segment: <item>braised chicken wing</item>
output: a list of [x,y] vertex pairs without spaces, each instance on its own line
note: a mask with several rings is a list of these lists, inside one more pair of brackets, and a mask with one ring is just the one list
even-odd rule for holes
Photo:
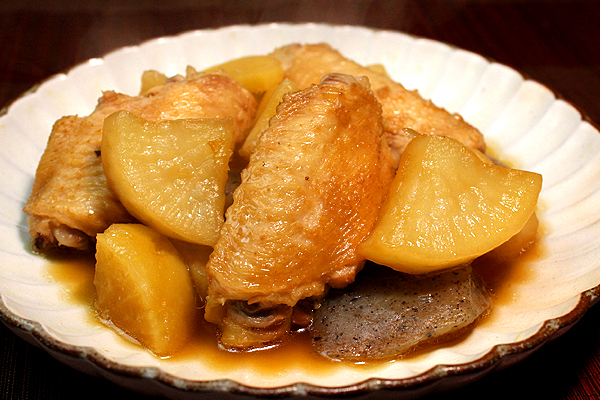
[[330,73],[339,73],[368,77],[373,91],[382,106],[382,110],[386,123],[385,129],[389,134],[389,140],[397,158],[412,138],[412,130],[422,134],[431,134],[449,136],[461,142],[468,147],[485,152],[485,143],[482,134],[456,114],[452,114],[420,96],[418,92],[408,90],[385,74],[366,67],[346,58],[336,50],[327,44],[292,44],[276,49],[272,54],[282,62],[286,77],[297,84],[301,89],[313,84],[319,82],[324,75]]
[[139,96],[134,97],[112,91],[104,92],[94,112],[87,117],[69,116],[63,117],[54,124],[46,149],[42,156],[37,169],[31,195],[24,209],[28,216],[28,222],[35,247],[42,250],[57,245],[81,249],[90,249],[96,234],[102,232],[112,223],[133,221],[110,188],[103,173],[100,148],[104,118],[117,111],[125,110],[152,121],[187,118],[232,118],[234,122],[234,141],[241,143],[253,120],[256,108],[256,99],[238,83],[229,77],[217,74],[211,75],[196,74],[188,77],[178,76],[163,85],[156,86]]
[[266,308],[281,305],[292,307],[301,299],[321,295],[327,286],[342,287],[352,282],[365,261],[355,250],[371,231],[394,174],[394,160],[384,136],[380,105],[369,89],[367,79],[338,74],[329,74],[318,84],[285,96],[268,128],[261,136],[246,168],[242,173],[242,182],[234,193],[233,203],[227,210],[225,223],[207,266],[209,284],[205,319],[221,325],[230,305],[240,301]]

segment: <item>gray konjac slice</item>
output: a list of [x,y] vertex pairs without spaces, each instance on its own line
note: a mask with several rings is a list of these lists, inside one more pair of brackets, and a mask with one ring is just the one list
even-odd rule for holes
[[488,312],[491,306],[490,294],[469,266],[464,268],[433,276],[420,277],[397,272],[385,267],[369,264],[362,273],[358,275],[355,283],[342,290],[331,290],[315,313],[312,329],[313,345],[317,351],[328,358],[340,360],[377,360],[397,357],[425,343],[442,340],[465,329]]

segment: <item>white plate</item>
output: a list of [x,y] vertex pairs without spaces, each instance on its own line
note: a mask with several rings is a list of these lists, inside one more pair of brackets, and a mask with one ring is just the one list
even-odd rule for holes
[[[600,283],[600,179],[600,134],[580,113],[541,84],[528,80],[517,72],[472,53],[434,41],[398,33],[357,27],[310,24],[269,24],[196,31],[150,41],[137,46],[120,49],[98,59],[93,59],[50,79],[15,101],[0,118],[0,319],[26,339],[42,347],[61,360],[78,369],[104,377],[135,390],[177,398],[199,396],[215,391],[243,394],[289,396],[359,394],[393,388],[415,396],[468,382],[494,369],[514,363],[571,326],[596,300]],[[527,277],[509,286],[513,301],[497,304],[492,317],[463,340],[418,357],[366,369],[339,366],[327,373],[314,374],[291,364],[275,375],[240,366],[228,370],[212,369],[198,361],[167,361],[158,359],[137,347],[125,344],[110,330],[90,321],[84,308],[66,300],[60,285],[48,279],[46,261],[30,253],[28,233],[22,208],[30,192],[35,170],[54,121],[66,114],[90,114],[103,90],[111,89],[136,95],[143,70],[156,69],[170,75],[183,72],[188,64],[200,69],[243,55],[263,54],[289,42],[327,42],[350,58],[364,64],[382,63],[392,77],[452,112],[457,112],[481,130],[498,156],[544,176],[540,215],[546,233],[542,240],[543,253],[528,265]]]

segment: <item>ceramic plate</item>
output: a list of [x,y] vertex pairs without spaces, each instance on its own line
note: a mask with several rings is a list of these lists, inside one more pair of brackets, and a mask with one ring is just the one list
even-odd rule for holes
[[[357,27],[310,24],[269,24],[256,26],[235,26],[212,30],[200,30],[154,40],[112,52],[104,57],[90,60],[48,80],[16,100],[0,116],[0,318],[17,333],[77,369],[104,377],[134,390],[176,398],[207,395],[215,391],[225,394],[268,396],[335,396],[353,394],[381,394],[380,389],[392,388],[411,397],[466,383],[492,370],[512,364],[571,327],[596,300],[600,283],[600,222],[600,134],[573,106],[539,83],[526,79],[514,70],[474,54],[438,42],[394,32]],[[277,372],[242,363],[220,369],[200,358],[162,360],[127,342],[89,317],[88,309],[66,298],[61,284],[49,278],[47,261],[29,252],[30,240],[22,208],[29,195],[35,170],[54,121],[66,114],[87,115],[93,110],[102,90],[111,89],[129,94],[138,94],[141,72],[152,68],[170,75],[184,72],[187,65],[201,69],[239,56],[268,53],[276,47],[293,42],[324,42],[328,42],[348,57],[364,64],[383,64],[393,78],[450,111],[457,112],[483,132],[495,155],[520,168],[542,173],[544,180],[539,212],[543,228],[539,254],[524,266],[520,278],[510,281],[490,317],[463,339],[418,356],[369,367],[338,365],[316,372],[302,366],[280,362]]]

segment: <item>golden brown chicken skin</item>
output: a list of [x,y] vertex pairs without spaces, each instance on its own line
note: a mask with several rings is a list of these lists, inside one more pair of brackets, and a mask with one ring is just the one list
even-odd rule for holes
[[54,124],[46,149],[42,156],[37,169],[31,195],[24,209],[28,216],[28,223],[35,247],[40,250],[61,246],[86,250],[91,248],[96,234],[102,232],[112,223],[134,221],[107,184],[102,168],[100,149],[104,118],[117,111],[126,110],[152,121],[186,118],[234,118],[234,136],[238,142],[242,142],[255,114],[256,102],[254,97],[231,78],[221,75],[195,75],[186,78],[179,76],[163,85],[157,86],[140,96],[130,96],[112,91],[104,92],[94,112],[87,117],[69,116],[63,117]]
[[408,128],[421,134],[431,134],[448,136],[460,141],[466,146],[485,152],[485,143],[482,134],[458,115],[452,114],[420,96],[418,92],[408,90],[385,74],[366,67],[346,58],[336,50],[327,44],[291,44],[275,50],[272,54],[282,62],[286,77],[296,83],[299,87],[303,88],[320,81],[325,74],[336,72],[358,76],[365,76],[369,78],[373,92],[382,105],[382,110],[386,123],[386,129],[390,134],[389,139],[398,159],[401,153],[413,136],[410,131],[404,131]]
[[294,306],[301,299],[322,294],[327,286],[342,287],[352,282],[365,261],[355,250],[370,232],[395,171],[393,157],[384,136],[380,105],[369,89],[367,78],[357,79],[348,75],[332,74],[325,77],[321,83],[285,96],[268,128],[262,135],[246,169],[242,173],[242,182],[234,193],[234,201],[227,211],[225,224],[207,266],[209,285],[205,319],[220,325],[227,314],[227,305],[241,301],[263,307]]

